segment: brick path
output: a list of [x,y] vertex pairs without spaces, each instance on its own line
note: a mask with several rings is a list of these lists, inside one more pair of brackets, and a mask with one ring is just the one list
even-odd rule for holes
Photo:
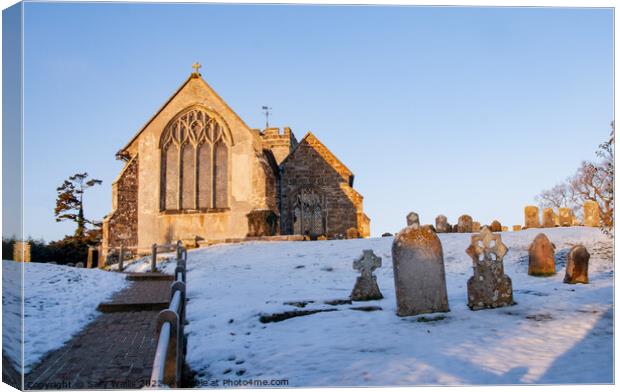
[[25,376],[25,389],[128,389],[141,388],[149,382],[157,341],[155,334],[156,317],[160,310],[168,307],[171,280],[135,280],[128,276],[133,281],[131,285],[118,293],[108,302],[101,304],[99,308],[103,313],[72,338],[61,348],[47,354],[37,366]]

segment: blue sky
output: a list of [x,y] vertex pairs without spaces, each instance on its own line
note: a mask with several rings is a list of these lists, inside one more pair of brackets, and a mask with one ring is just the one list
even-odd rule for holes
[[251,127],[263,127],[262,104],[273,107],[272,126],[290,126],[300,139],[310,129],[355,173],[355,187],[363,196],[373,235],[402,229],[407,211],[419,212],[422,223],[434,223],[435,216],[443,212],[452,223],[464,212],[485,223],[498,218],[504,225],[523,224],[523,206],[534,202],[535,195],[573,173],[581,160],[594,159],[597,145],[606,138],[613,115],[613,12],[609,9],[515,8],[459,8],[170,4],[109,4],[29,3],[25,4],[24,167],[25,233],[35,238],[58,239],[74,230],[71,224],[54,222],[55,188],[70,174],[84,170],[104,181],[102,186],[90,190],[86,199],[86,216],[100,219],[111,210],[111,183],[123,165],[113,156],[153,114],[187,77],[195,60],[203,63],[202,75]]

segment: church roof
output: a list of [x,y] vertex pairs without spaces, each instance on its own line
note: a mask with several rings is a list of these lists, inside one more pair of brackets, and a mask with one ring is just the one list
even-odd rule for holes
[[149,125],[170,103],[186,86],[192,79],[198,78],[213,95],[222,102],[225,107],[243,124],[249,129],[247,125],[237,114],[202,77],[200,73],[196,72],[192,72],[188,78],[177,89],[156,112],[140,129],[125,146],[118,151],[116,155],[117,157],[121,157],[125,154],[123,154]]
[[353,186],[353,181],[354,175],[351,170],[338,159],[316,136],[309,130],[292,152],[281,162],[281,166],[291,157],[294,155],[297,150],[304,142],[314,147],[314,150],[341,175],[349,179],[350,186]]

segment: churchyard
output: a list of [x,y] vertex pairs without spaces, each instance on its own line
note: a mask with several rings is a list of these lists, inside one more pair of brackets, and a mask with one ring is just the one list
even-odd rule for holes
[[[486,226],[478,233],[435,233],[415,220],[395,237],[327,241],[255,242],[216,245],[187,252],[187,365],[191,368],[193,387],[247,386],[260,381],[288,387],[326,386],[494,384],[611,383],[613,379],[613,241],[595,227],[536,228],[514,232],[492,233]],[[96,305],[127,285],[119,273],[28,262],[25,272],[36,279],[26,279],[26,306],[27,338],[25,350],[27,372],[46,352],[57,349],[98,314]],[[76,303],[68,294],[96,286],[98,295],[85,297],[77,311],[65,311]],[[124,272],[144,272],[150,269],[149,257],[128,264]],[[164,255],[158,269],[172,275],[177,267],[172,254]]]

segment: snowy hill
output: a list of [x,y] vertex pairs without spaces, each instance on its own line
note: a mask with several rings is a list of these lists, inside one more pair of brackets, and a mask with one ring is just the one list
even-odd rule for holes
[[[99,303],[110,297],[114,293],[127,285],[124,275],[95,269],[88,269],[41,263],[25,263],[3,260],[3,333],[4,339],[3,352],[7,354],[17,367],[20,362],[21,350],[20,343],[21,317],[20,306],[23,287],[24,305],[24,365],[27,371],[48,352],[60,347],[100,313],[96,309]],[[22,279],[23,266],[23,286],[15,279]]]
[[[287,380],[289,386],[315,386],[556,383],[609,383],[613,381],[613,242],[594,228],[573,227],[501,233],[509,251],[504,260],[506,273],[512,278],[516,306],[471,312],[467,307],[466,284],[472,273],[472,261],[464,252],[470,241],[470,234],[439,234],[443,246],[450,308],[449,313],[402,318],[396,316],[391,254],[392,237],[341,241],[249,243],[214,246],[189,252],[188,262],[188,363],[198,374],[201,387],[224,380]],[[330,306],[326,301],[348,298],[358,274],[352,269],[353,259],[360,255],[363,249],[371,249],[383,259],[383,266],[375,272],[384,300]],[[547,278],[527,276],[527,248],[538,232],[545,232],[556,247],[557,275]],[[562,284],[566,255],[571,245],[584,244],[590,252],[590,285]],[[262,323],[259,316],[289,311],[337,309],[278,322]],[[378,306],[383,310],[365,311],[350,309],[362,306]],[[165,264],[166,271],[174,272],[173,262]]]

